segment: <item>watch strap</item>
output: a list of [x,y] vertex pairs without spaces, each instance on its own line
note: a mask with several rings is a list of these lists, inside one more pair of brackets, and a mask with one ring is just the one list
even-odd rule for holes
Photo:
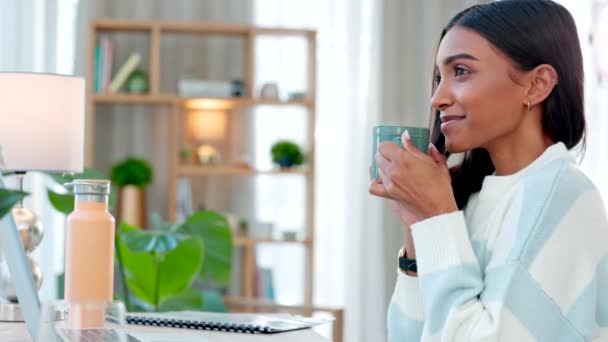
[[404,272],[410,271],[411,272],[416,272],[417,274],[417,263],[415,259],[410,259],[403,257],[399,257],[399,268]]

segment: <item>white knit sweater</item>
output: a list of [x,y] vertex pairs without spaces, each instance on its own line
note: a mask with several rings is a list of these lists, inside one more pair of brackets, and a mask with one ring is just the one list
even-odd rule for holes
[[590,180],[578,169],[574,159],[561,142],[550,147],[535,161],[515,174],[507,176],[489,176],[485,178],[481,191],[471,197],[464,211],[436,216],[413,225],[412,230],[417,257],[419,277],[410,277],[400,272],[388,311],[388,334],[391,341],[608,341],[608,222],[600,195]]

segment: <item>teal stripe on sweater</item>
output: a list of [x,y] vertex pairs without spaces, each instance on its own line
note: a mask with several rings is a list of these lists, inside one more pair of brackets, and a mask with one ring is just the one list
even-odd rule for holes
[[419,341],[423,330],[424,322],[422,321],[411,319],[401,311],[396,303],[391,302],[388,309],[387,315],[388,337],[388,342],[400,342]]
[[563,160],[556,160],[548,165],[542,172],[527,177],[524,181],[524,187],[518,231],[517,243],[511,251],[510,260],[520,260],[526,269],[530,266],[557,228],[564,216],[580,196],[587,191],[594,189],[593,184],[581,173],[570,164]]
[[559,307],[542,289],[527,271],[519,263],[511,263],[488,271],[485,280],[486,288],[480,297],[483,303],[498,302],[503,304],[538,341],[566,341],[570,342],[585,341],[570,322],[563,316]]
[[569,320],[588,340],[592,340],[600,335],[600,328],[608,328],[608,257],[604,257],[598,265],[595,277],[585,289],[567,314]]
[[478,264],[464,264],[446,270],[425,275],[420,277],[420,283],[422,292],[424,309],[426,322],[425,331],[427,335],[433,335],[442,329],[452,308],[461,304],[472,298],[476,298],[483,288],[482,278]]

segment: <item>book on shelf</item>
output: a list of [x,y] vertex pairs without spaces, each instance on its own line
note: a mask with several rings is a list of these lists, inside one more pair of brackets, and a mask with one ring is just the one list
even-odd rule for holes
[[109,85],[112,72],[113,52],[113,44],[111,40],[107,36],[103,36],[101,41],[102,49],[102,54],[103,66],[102,64],[101,87],[102,91],[107,89]]
[[103,35],[100,38],[95,48],[94,78],[94,92],[99,93],[107,89],[110,82],[113,64],[113,54],[114,44],[108,36]]
[[123,87],[127,80],[130,74],[138,67],[141,62],[141,55],[138,53],[132,53],[129,57],[119,69],[112,79],[108,87],[108,92],[115,93],[119,91]]
[[265,299],[272,301],[276,301],[273,273],[272,269],[268,267],[256,267],[256,294],[258,298]]

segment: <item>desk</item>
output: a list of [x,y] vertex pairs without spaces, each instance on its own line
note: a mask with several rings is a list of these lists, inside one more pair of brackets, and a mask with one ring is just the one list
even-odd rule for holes
[[[154,342],[222,342],[275,342],[279,341],[300,342],[326,342],[330,340],[320,335],[313,330],[309,329],[283,333],[265,335],[261,334],[254,335],[250,334],[231,333],[210,331],[183,329],[165,328],[149,327],[133,325],[128,325],[128,332],[132,332],[136,338],[138,333],[147,334],[157,332],[167,339],[156,339]],[[12,323],[0,322],[0,341],[5,342],[22,342],[31,341],[24,323]],[[178,337],[179,339],[168,338],[172,335]]]

